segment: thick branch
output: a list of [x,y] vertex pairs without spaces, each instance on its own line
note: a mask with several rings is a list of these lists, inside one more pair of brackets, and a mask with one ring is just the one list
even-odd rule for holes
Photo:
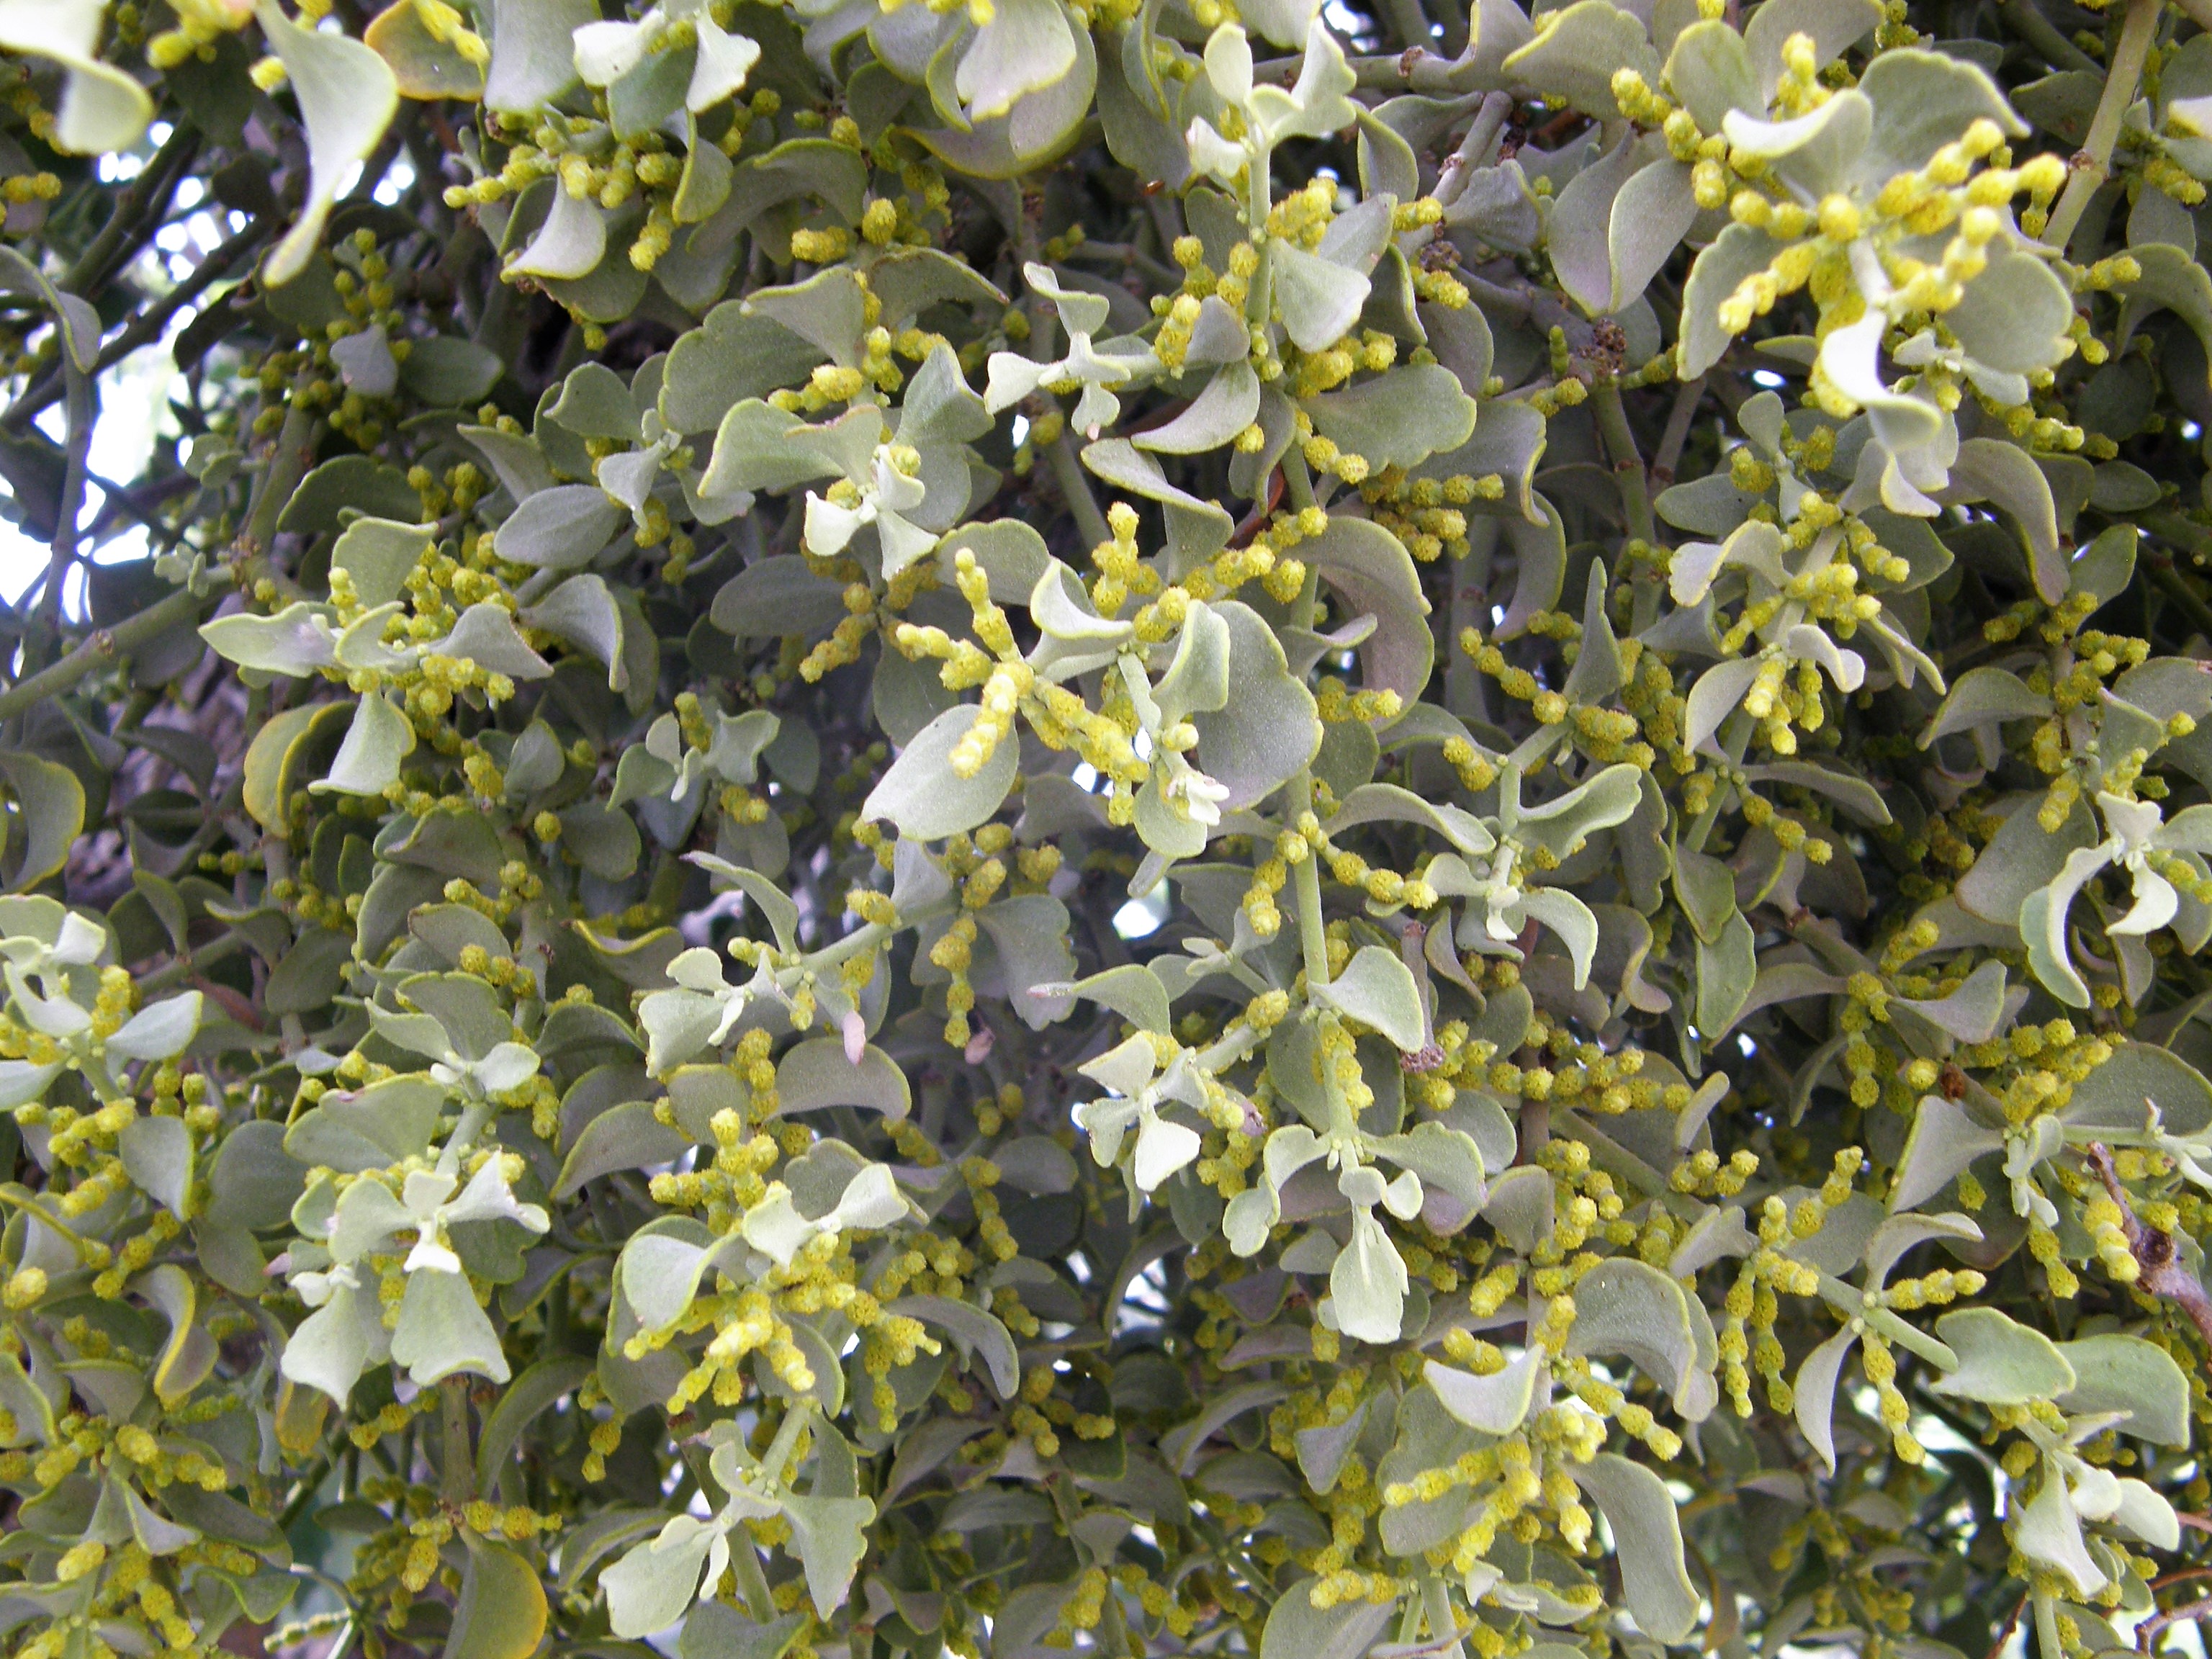
[[188,588],[181,589],[111,629],[96,630],[60,660],[21,681],[0,695],[0,720],[12,719],[41,702],[64,693],[94,672],[128,658],[133,651],[169,629],[193,617],[204,600]]

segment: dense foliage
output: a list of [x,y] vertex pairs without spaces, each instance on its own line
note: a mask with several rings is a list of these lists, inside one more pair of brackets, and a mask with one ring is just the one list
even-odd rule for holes
[[[1244,1653],[1260,1659],[1570,1659],[1840,1645],[1869,1659],[2153,1649],[2209,1610],[2212,1184],[2212,282],[2197,248],[2212,156],[2212,0],[1581,0],[1527,17],[1511,0],[0,0],[0,463],[9,519],[52,558],[11,612],[0,708],[0,1641],[25,1659],[240,1653],[793,1659]],[[159,441],[138,477],[100,473],[94,433],[167,383]]]

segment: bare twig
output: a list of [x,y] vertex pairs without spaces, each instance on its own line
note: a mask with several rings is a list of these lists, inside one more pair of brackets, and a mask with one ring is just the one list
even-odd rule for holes
[[2008,1643],[2022,1613],[2028,1604],[2029,1595],[2024,1592],[2015,1603],[2000,1627],[1987,1656],[1987,1659],[1999,1659],[2003,1650]]

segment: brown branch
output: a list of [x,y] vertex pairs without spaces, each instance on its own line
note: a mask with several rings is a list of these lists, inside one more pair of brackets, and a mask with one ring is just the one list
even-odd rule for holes
[[2174,1302],[2189,1319],[2209,1349],[2212,1347],[2212,1297],[2180,1257],[2172,1235],[2146,1225],[2137,1218],[2120,1182],[2111,1153],[2102,1143],[2091,1143],[2085,1154],[2121,1213],[2125,1237],[2140,1270],[2136,1287],[2147,1294]]

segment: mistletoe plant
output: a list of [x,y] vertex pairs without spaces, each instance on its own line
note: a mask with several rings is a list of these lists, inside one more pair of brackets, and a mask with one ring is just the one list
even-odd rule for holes
[[2197,246],[2212,162],[2212,0],[0,0],[0,507],[27,550],[0,657],[0,1640],[22,1659],[273,1653],[283,1659],[1654,1658],[1662,1649],[1908,1659],[2156,1652],[2212,1607],[2212,279]]

